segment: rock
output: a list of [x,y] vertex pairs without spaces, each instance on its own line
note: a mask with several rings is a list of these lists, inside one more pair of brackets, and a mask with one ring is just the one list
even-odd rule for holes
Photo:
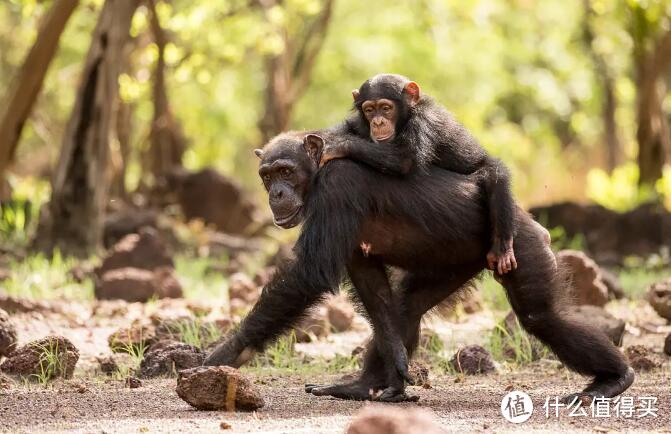
[[10,388],[14,385],[12,379],[1,372],[0,373],[0,391],[12,389]]
[[52,312],[53,310],[49,304],[41,301],[34,301],[26,299],[3,295],[0,295],[0,308],[11,314],[16,313],[43,312]]
[[249,276],[241,272],[237,272],[230,276],[229,283],[229,297],[232,299],[239,299],[251,304],[255,302],[261,294],[257,286]]
[[329,324],[326,315],[326,309],[322,306],[314,311],[303,319],[299,323],[294,329],[297,342],[305,343],[314,341],[327,336],[329,333]]
[[142,384],[141,380],[135,377],[131,376],[130,376],[126,378],[125,382],[125,386],[131,389],[135,389],[140,387],[143,385]]
[[135,348],[139,349],[148,347],[157,340],[155,327],[151,325],[145,325],[133,324],[128,327],[121,328],[108,337],[108,345],[113,352],[124,352],[128,353],[130,348]]
[[182,296],[182,289],[180,284],[174,274],[174,270],[168,267],[164,267],[151,271],[128,267],[109,271],[104,274],[101,279],[97,280],[95,288],[95,297],[98,299],[120,299],[131,302],[145,302],[153,297],[164,298],[178,298]]
[[430,388],[431,386],[429,379],[429,370],[427,366],[418,362],[414,361],[410,363],[409,370],[411,376],[415,381],[415,386],[421,386],[425,388]]
[[472,375],[488,373],[496,370],[494,363],[489,352],[479,345],[470,345],[458,350],[449,363],[456,372]]
[[671,278],[666,279],[652,284],[647,291],[647,299],[650,304],[659,315],[669,321],[671,321]]
[[28,377],[37,375],[40,376],[44,375],[48,379],[59,377],[68,379],[72,377],[75,366],[79,358],[79,352],[73,344],[66,338],[59,336],[50,336],[36,341],[31,342],[24,346],[15,350],[0,366],[0,370],[6,373]]
[[257,211],[250,197],[237,182],[220,174],[215,169],[207,168],[196,172],[189,172],[184,169],[176,170],[168,176],[168,188],[176,193],[178,202],[187,220],[200,219],[207,224],[211,224],[221,231],[233,234],[245,234],[247,230],[260,220],[256,215]]
[[167,267],[174,268],[174,263],[171,257],[167,253],[166,248],[163,242],[159,237],[155,229],[148,228],[143,228],[139,234],[131,234],[126,236],[114,246],[99,266],[94,271],[98,278],[102,278],[105,273],[112,270],[127,268],[134,268],[152,271],[160,267]]
[[562,227],[569,240],[579,235],[584,240],[585,248],[598,263],[605,265],[621,265],[626,257],[631,256],[647,257],[653,254],[658,254],[660,250],[671,244],[671,215],[662,204],[645,204],[626,213],[618,213],[604,208],[598,205],[584,205],[568,202],[533,208],[529,210],[537,220],[544,222],[544,226],[549,228]]
[[326,304],[328,321],[336,332],[343,332],[348,330],[351,328],[355,314],[354,310],[350,302],[343,295],[330,298]]
[[112,246],[127,235],[139,233],[142,228],[146,227],[157,228],[157,212],[153,210],[145,210],[129,208],[107,214],[105,218],[103,234],[103,243],[105,248]]
[[600,270],[597,264],[581,251],[571,250],[563,250],[557,253],[557,261],[564,266],[572,282],[572,291],[575,298],[575,302],[580,305],[587,305],[604,306],[608,300],[608,289],[602,279]]
[[202,365],[205,358],[205,353],[193,346],[182,343],[174,343],[158,348],[154,348],[146,352],[140,366],[140,378],[153,378],[161,376],[170,376],[183,369],[188,369]]
[[617,346],[621,346],[626,323],[623,320],[616,318],[602,308],[595,306],[583,305],[581,306],[572,306],[569,310],[569,312],[580,319],[580,321],[590,324],[604,332],[613,343]]
[[608,289],[609,299],[621,299],[625,297],[624,290],[621,283],[619,279],[615,274],[604,268],[600,268],[601,279]]
[[663,350],[663,351],[666,355],[671,356],[671,333],[668,333],[670,334],[666,336],[664,345]]
[[529,362],[538,360],[545,356],[547,352],[546,347],[536,338],[525,331],[520,324],[516,315],[511,310],[502,323],[493,331],[501,340],[503,356],[508,360],[523,361]]
[[402,408],[389,406],[369,405],[360,410],[353,418],[345,432],[347,434],[444,434],[448,431],[443,430],[437,421],[434,415],[427,411],[422,409],[410,408]]
[[635,371],[647,371],[661,367],[661,363],[658,357],[653,350],[642,345],[634,345],[626,348],[625,354],[628,359],[631,366]]
[[97,357],[96,359],[99,365],[100,372],[107,375],[112,375],[120,370],[117,362],[115,358],[111,355],[107,356]]
[[241,372],[234,368],[225,366],[202,366],[178,372],[176,391],[179,397],[194,407],[200,410],[223,410],[234,411],[239,410],[252,411],[260,408],[265,405],[263,398],[250,381],[243,376]]
[[0,359],[4,356],[9,356],[16,347],[17,341],[17,333],[15,327],[11,321],[8,314],[4,310],[0,309]]

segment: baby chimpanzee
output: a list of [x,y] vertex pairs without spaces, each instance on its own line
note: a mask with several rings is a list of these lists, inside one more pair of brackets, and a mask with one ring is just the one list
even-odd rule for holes
[[367,142],[364,147],[359,141],[337,141],[324,149],[321,165],[332,159],[348,157],[370,165],[383,172],[405,175],[415,167],[424,171],[431,163],[448,170],[463,174],[477,173],[487,198],[491,225],[492,246],[487,256],[488,266],[502,274],[517,268],[513,247],[514,225],[514,203],[510,189],[510,174],[501,161],[490,156],[465,127],[455,120],[449,112],[426,95],[421,95],[418,84],[401,75],[389,74],[379,74],[367,80],[359,89],[352,92],[357,113],[332,130],[337,133],[352,133],[364,138],[371,138],[373,143]]

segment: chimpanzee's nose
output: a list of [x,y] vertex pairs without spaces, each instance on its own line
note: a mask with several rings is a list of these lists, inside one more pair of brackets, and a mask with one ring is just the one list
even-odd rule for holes
[[282,199],[283,195],[283,190],[276,190],[273,194],[273,198],[276,200]]
[[373,125],[376,126],[381,126],[383,123],[383,119],[379,118],[381,117],[376,117],[374,118],[373,119]]

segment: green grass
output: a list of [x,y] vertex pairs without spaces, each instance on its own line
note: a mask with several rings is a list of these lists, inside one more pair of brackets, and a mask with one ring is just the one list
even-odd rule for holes
[[68,271],[78,262],[75,258],[63,257],[57,250],[50,259],[42,254],[31,255],[22,260],[11,260],[9,266],[12,272],[10,278],[0,283],[0,287],[9,295],[35,299],[54,299],[93,300],[93,282],[88,279],[81,283],[76,282],[68,276]]
[[223,298],[228,299],[228,280],[222,273],[214,272],[208,272],[208,268],[215,265],[220,266],[224,265],[228,262],[226,258],[217,259],[206,257],[190,257],[182,255],[175,256],[175,263],[176,273],[184,290],[184,297],[188,299],[196,299]]
[[502,324],[498,324],[490,333],[489,341],[486,346],[494,359],[503,363],[512,363],[516,365],[522,365],[531,363],[539,359],[548,357],[550,353],[549,349],[536,340],[525,331],[520,325],[516,317],[515,326],[510,333]]
[[481,281],[476,284],[481,294],[484,305],[488,308],[495,311],[507,311],[511,309],[510,305],[507,299],[505,289],[495,280],[490,272],[486,272]]
[[193,346],[202,350],[206,349],[209,345],[217,341],[221,338],[223,331],[213,324],[205,322],[200,318],[196,317],[197,318],[174,321],[165,324],[172,338],[176,340]]
[[66,372],[66,361],[65,352],[59,351],[59,341],[55,339],[49,339],[47,344],[34,344],[36,349],[39,351],[39,368],[40,372],[31,375],[31,378],[35,379],[38,383],[44,386],[52,379],[59,376],[64,376]]
[[647,288],[653,283],[671,277],[671,269],[657,268],[652,269],[645,267],[635,267],[633,268],[623,268],[618,274],[621,283],[626,296],[630,298],[644,298]]

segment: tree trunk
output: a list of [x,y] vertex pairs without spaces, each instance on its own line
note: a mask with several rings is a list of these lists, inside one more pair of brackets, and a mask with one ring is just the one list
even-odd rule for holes
[[150,171],[153,175],[154,181],[168,174],[176,167],[181,167],[183,154],[186,148],[187,142],[180,124],[171,110],[167,93],[165,79],[165,59],[164,55],[167,38],[164,30],[161,26],[155,7],[155,0],[148,0],[150,15],[150,24],[153,36],[158,49],[158,57],[154,73],[153,88],[154,114],[150,134],[150,144],[149,155],[143,160],[148,162]]
[[34,245],[38,249],[50,252],[57,247],[66,254],[81,256],[92,254],[100,244],[109,183],[109,138],[115,103],[117,99],[119,69],[123,62],[123,47],[128,37],[132,17],[138,5],[138,0],[106,0],[100,14],[85,63],[73,110],[65,131],[59,160],[52,181],[52,192],[50,201],[42,210]]
[[615,117],[617,106],[617,101],[615,91],[615,80],[611,71],[606,61],[602,55],[595,50],[593,45],[595,37],[595,33],[591,24],[591,19],[595,13],[590,0],[583,0],[583,4],[585,12],[583,26],[584,41],[589,54],[593,62],[596,75],[600,80],[603,97],[601,110],[602,114],[604,134],[604,139],[606,146],[606,158],[608,171],[611,172],[617,165],[621,157],[621,145],[618,137]]
[[[265,93],[265,105],[264,114],[259,123],[259,127],[264,143],[278,133],[286,130],[289,126],[294,105],[303,94],[307,88],[316,59],[323,45],[330,21],[334,0],[325,0],[318,16],[307,25],[305,31],[290,37],[285,28],[280,29],[286,48],[278,55],[271,57],[266,61],[267,79],[268,84]],[[261,3],[266,10],[272,8],[276,2],[271,0]]]
[[67,22],[79,2],[78,0],[55,0],[51,8],[42,21],[34,44],[26,57],[20,70],[9,90],[5,99],[4,110],[0,110],[0,179],[3,178],[4,171],[13,159],[22,130],[42,87],[43,81],[50,64],[57,50],[59,40]]
[[639,170],[639,185],[654,186],[655,182],[662,177],[663,169],[667,154],[671,149],[671,132],[662,106],[663,98],[666,92],[666,86],[662,76],[671,62],[671,31],[667,31],[654,47],[653,51],[639,57],[637,67],[638,76],[637,81],[638,88],[637,115],[638,119],[637,138],[639,146],[638,162]]

